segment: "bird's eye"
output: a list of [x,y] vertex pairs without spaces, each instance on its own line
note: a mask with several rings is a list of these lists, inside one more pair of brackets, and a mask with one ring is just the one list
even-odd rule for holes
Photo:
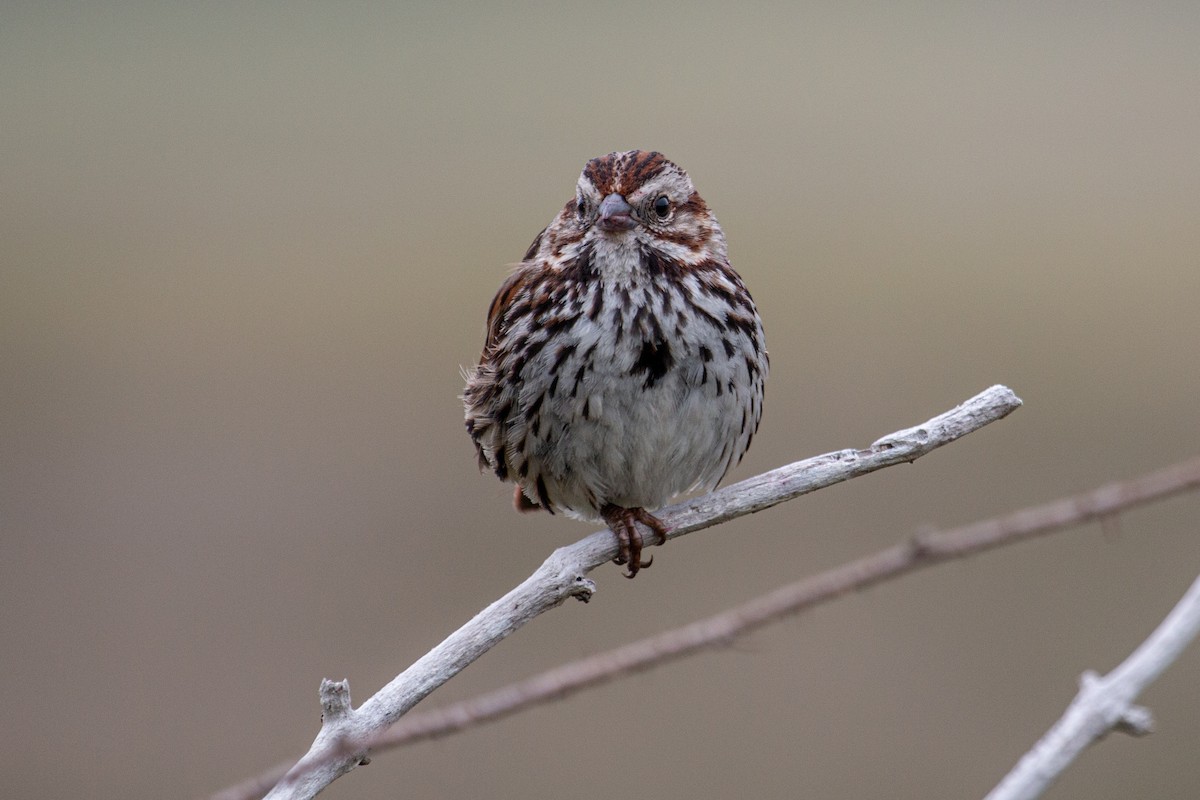
[[670,200],[664,195],[661,195],[655,200],[652,207],[655,213],[659,219],[666,219],[670,212],[671,208]]
[[582,197],[578,199],[576,207],[577,214],[580,219],[586,218],[588,208],[586,200]]

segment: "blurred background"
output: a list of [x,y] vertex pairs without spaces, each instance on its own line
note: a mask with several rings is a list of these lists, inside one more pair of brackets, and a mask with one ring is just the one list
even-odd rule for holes
[[[592,604],[569,603],[525,628],[426,701],[431,708],[710,613],[905,538],[923,526],[962,524],[1161,467],[1200,452],[1200,8],[1195,3],[483,4],[8,3],[0,27],[0,670],[10,685],[0,736],[0,765],[10,797],[199,797],[305,751],[318,727],[320,678],[348,678],[357,704],[589,525],[511,512],[511,488],[477,472],[457,395],[483,340],[485,310],[509,266],[569,197],[585,160],[618,148],[659,149],[687,169],[725,227],[733,262],[755,295],[765,322],[773,364],[761,432],[735,479],[919,423],[994,383],[1008,383],[1027,403],[1013,417],[925,458],[672,543],[635,582],[604,566]],[[467,733],[384,756],[333,785],[329,798],[456,797],[976,797],[985,794],[1068,704],[1083,669],[1110,670],[1155,627],[1200,567],[1200,497],[1185,496],[1046,539],[938,568],[861,593],[713,652]],[[1148,740],[1113,736],[1084,755],[1051,792],[1052,798],[1194,798],[1200,785],[1200,652],[1194,647],[1144,696],[1159,724]]]

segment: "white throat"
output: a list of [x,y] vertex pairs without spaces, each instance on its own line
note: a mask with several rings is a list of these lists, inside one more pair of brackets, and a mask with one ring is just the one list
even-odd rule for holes
[[629,285],[640,268],[641,250],[636,234],[632,231],[613,236],[597,231],[592,238],[593,251],[592,256],[592,264],[598,271],[603,282],[609,285]]

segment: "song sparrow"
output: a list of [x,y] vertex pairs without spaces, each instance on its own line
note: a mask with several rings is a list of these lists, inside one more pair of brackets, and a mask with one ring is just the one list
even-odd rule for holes
[[618,564],[628,564],[628,578],[650,564],[641,560],[643,537],[634,522],[642,522],[665,543],[667,528],[651,513],[682,492],[712,489],[747,451],[760,420],[768,360],[761,321],[750,294],[728,261],[724,233],[685,172],[658,152],[614,152],[587,162],[577,183],[576,195],[538,236],[491,302],[480,365],[467,373],[464,394],[466,427],[477,448],[480,466],[518,484],[514,502],[521,511],[538,508],[608,525],[619,541]]

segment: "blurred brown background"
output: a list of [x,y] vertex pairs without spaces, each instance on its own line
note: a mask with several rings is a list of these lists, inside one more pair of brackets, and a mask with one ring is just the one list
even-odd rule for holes
[[[674,543],[633,583],[605,566],[592,604],[567,604],[516,635],[426,702],[437,706],[711,612],[903,538],[925,524],[960,524],[1149,470],[1200,453],[1200,6],[1182,3],[709,5],[72,4],[8,3],[0,27],[0,370],[0,672],[7,682],[0,763],[8,797],[196,797],[304,752],[318,727],[318,680],[347,677],[358,703],[588,526],[511,513],[509,488],[478,472],[461,421],[459,368],[478,356],[486,308],[507,267],[565,202],[586,159],[617,148],[659,148],[686,168],[718,215],[766,323],[773,364],[762,430],[736,478],[915,424],[1000,381],[1027,402],[1013,417],[927,458]],[[890,583],[761,632],[745,642],[465,734],[382,757],[332,786],[331,797],[979,797],[1066,707],[1082,669],[1109,670],[1151,631],[1200,567],[1200,498],[1192,495],[1127,514],[1111,529],[1092,526]],[[1114,736],[1086,754],[1051,793],[1054,798],[1194,798],[1200,789],[1200,653],[1194,647],[1143,699],[1157,713],[1158,733],[1143,741]]]

